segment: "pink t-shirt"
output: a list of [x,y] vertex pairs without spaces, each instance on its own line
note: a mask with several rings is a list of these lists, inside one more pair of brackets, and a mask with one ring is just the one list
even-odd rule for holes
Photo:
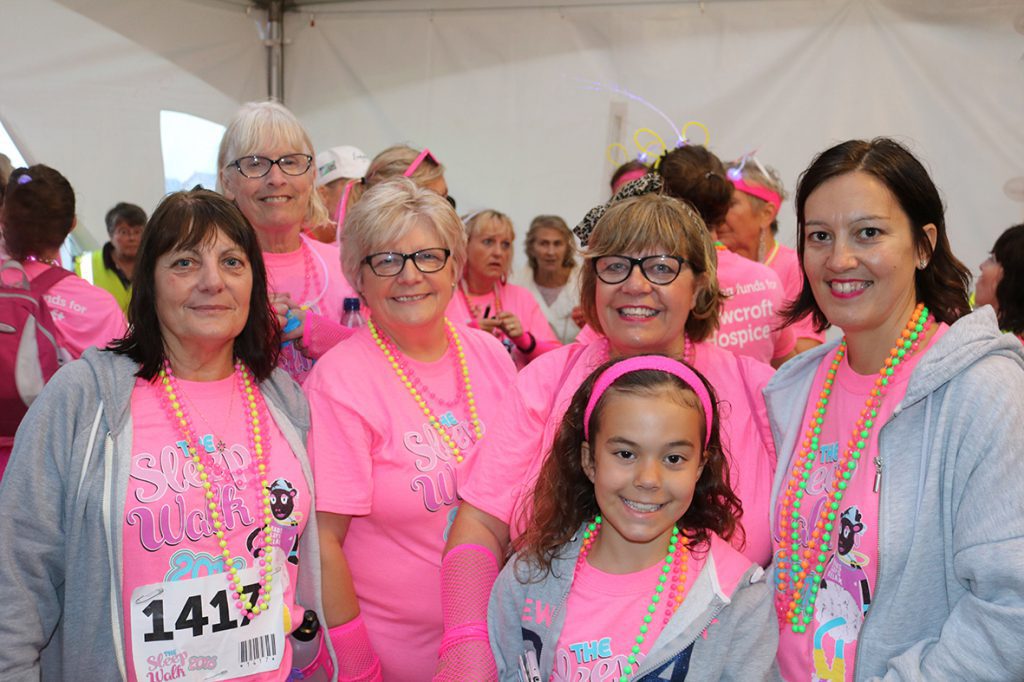
[[[194,654],[197,641],[186,639],[191,634],[200,640],[215,633],[240,626],[243,617],[234,605],[197,468],[185,452],[181,432],[170,419],[164,406],[162,385],[137,379],[130,403],[133,431],[132,458],[123,523],[123,600],[128,680],[173,679],[169,677],[149,677],[150,673],[175,675],[179,667],[191,675],[215,662]],[[249,543],[261,528],[262,487],[249,469],[251,458],[243,401],[234,376],[214,382],[179,381],[179,400],[185,405],[201,443],[200,454],[226,468],[222,475],[210,474],[213,485],[230,477],[218,499],[233,566],[239,570],[256,565]],[[284,634],[289,633],[302,622],[304,607],[295,602],[299,536],[304,530],[310,511],[310,492],[300,464],[273,421],[265,418],[262,422],[268,461],[267,480],[271,482],[272,565],[285,568],[273,574],[273,584],[283,591]],[[290,670],[291,656],[289,637],[272,643],[283,654],[277,670],[243,677],[248,680],[284,680]],[[133,628],[132,597],[137,588],[159,584],[165,587],[145,590],[164,597],[151,601],[144,614],[134,614],[140,629]],[[140,653],[140,663],[132,665],[137,642],[154,643],[165,645],[159,654]],[[191,581],[188,600],[183,603],[171,596],[170,586]],[[239,628],[234,647],[245,647],[252,636]],[[244,626],[250,633],[271,615],[263,614]]]
[[[323,243],[302,235],[300,248],[292,252],[282,253],[263,252],[271,293],[287,293],[301,305],[309,305],[309,313],[321,316],[331,322],[341,322],[344,298],[358,296],[341,271],[339,250],[337,245]],[[297,381],[302,382],[314,364],[314,360],[301,353],[293,342],[282,348],[279,365]]]
[[[310,439],[319,511],[354,516],[343,546],[371,641],[380,657],[385,680],[427,680],[432,676],[443,631],[440,598],[440,560],[458,504],[460,468],[478,455],[478,440],[469,417],[457,362],[451,346],[441,359],[428,363],[406,359],[408,371],[427,387],[426,402],[465,456],[465,463],[458,464],[364,327],[323,356],[303,386],[311,406],[312,430]],[[457,325],[466,358],[481,429],[486,435],[496,416],[500,397],[514,378],[514,368],[504,348],[492,336]]]
[[[636,638],[662,572],[663,561],[648,568],[631,574],[608,574],[592,566],[588,562],[578,565],[567,600],[565,621],[556,646],[551,682],[592,682],[618,680]],[[637,662],[641,662],[653,646],[665,625],[664,607],[660,606],[653,617]],[[692,585],[704,564],[703,555],[699,558],[691,556],[688,562],[684,591]]]
[[[446,312],[447,316],[454,322],[472,327],[478,327],[478,320],[486,314],[491,317],[504,310],[511,312],[518,317],[524,331],[532,334],[536,342],[536,348],[527,356],[530,360],[545,352],[561,345],[543,312],[531,293],[523,287],[510,284],[498,285],[496,290],[480,296],[467,295],[462,284],[452,297]],[[519,367],[526,366],[527,358],[516,352],[514,359]],[[494,335],[504,342],[508,338],[501,329],[496,329]]]
[[[878,453],[878,432],[905,395],[911,373],[923,354],[920,350],[900,365],[890,384],[864,451],[840,504],[833,534],[836,539],[829,550],[812,620],[804,634],[794,634],[788,622],[781,625],[778,660],[783,678],[790,682],[827,680],[853,682],[857,642],[861,626],[873,599],[878,563],[878,522],[879,494],[875,488],[876,470],[873,464]],[[834,480],[835,468],[843,455],[853,427],[878,374],[858,375],[844,358],[835,378],[819,440],[821,444],[816,467],[812,471],[801,508],[810,511],[810,522],[801,528],[804,533],[815,524],[826,501],[827,486]],[[816,407],[817,396],[835,354],[829,352],[821,361],[814,379],[813,401],[809,399],[802,422],[808,423]],[[773,539],[777,554],[788,559],[790,539],[780,547],[781,496],[773,512]],[[932,337],[930,346],[949,328],[943,323]],[[806,547],[806,536],[800,545]]]
[[[470,465],[466,483],[460,488],[463,498],[509,525],[513,539],[525,530],[524,514],[541,467],[571,399],[583,380],[609,357],[608,341],[600,337],[586,345],[578,343],[559,348],[534,361],[520,373],[510,394],[506,397],[491,433]],[[721,436],[730,460],[730,483],[745,508],[742,522],[746,535],[745,546],[739,547],[741,533],[733,541],[748,558],[765,566],[770,561],[769,505],[776,460],[762,390],[774,372],[771,367],[748,358],[736,356],[707,342],[693,346],[692,364],[713,384],[721,404]]]
[[[783,287],[785,304],[788,305],[799,297],[803,286],[803,272],[800,266],[797,251],[777,243],[777,248],[773,256],[766,260],[765,264],[772,268],[780,277]],[[790,325],[796,338],[809,338],[823,343],[825,339],[825,332],[815,332],[813,326],[813,320],[808,316]]]
[[746,355],[766,363],[791,353],[795,345],[795,338],[791,330],[787,328],[776,330],[781,321],[779,313],[783,308],[785,297],[780,277],[770,267],[746,258],[724,248],[717,248],[719,286],[728,297],[721,312],[719,328],[713,336],[714,342],[721,347],[741,355]]
[[[43,297],[61,337],[61,346],[73,359],[78,359],[87,347],[103,348],[111,341],[123,337],[127,330],[125,316],[113,296],[108,292],[89,283],[76,275],[72,274],[53,285]],[[40,262],[28,261],[22,264],[31,281],[52,266]]]

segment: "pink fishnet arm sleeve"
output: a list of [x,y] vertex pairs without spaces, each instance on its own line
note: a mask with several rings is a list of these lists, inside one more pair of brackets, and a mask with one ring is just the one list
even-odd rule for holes
[[303,329],[302,344],[308,355],[313,359],[318,359],[341,341],[352,335],[355,330],[344,326],[337,322],[313,312],[307,312]]
[[338,660],[338,682],[383,682],[380,661],[370,642],[369,635],[361,615],[346,623],[329,629],[330,639]]
[[443,613],[444,633],[439,653],[440,660],[434,682],[462,682],[469,680],[484,682],[497,682],[497,672],[487,633],[487,610],[490,593],[498,574],[498,561],[490,550],[480,545],[464,544],[454,548],[446,554],[441,567],[441,600]]

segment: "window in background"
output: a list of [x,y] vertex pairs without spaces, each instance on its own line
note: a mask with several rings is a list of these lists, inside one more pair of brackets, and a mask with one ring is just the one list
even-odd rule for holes
[[218,147],[225,130],[224,126],[202,118],[181,112],[162,110],[160,114],[161,143],[164,167],[165,191],[170,192],[182,189],[190,189],[197,185],[214,191],[216,184]]

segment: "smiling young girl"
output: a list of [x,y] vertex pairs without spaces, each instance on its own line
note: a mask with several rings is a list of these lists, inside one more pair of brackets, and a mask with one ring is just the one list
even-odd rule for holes
[[487,620],[500,680],[673,680],[696,679],[764,679],[773,676],[777,630],[772,620],[770,594],[761,569],[728,544],[741,513],[739,501],[726,482],[729,468],[719,438],[719,414],[713,391],[705,379],[686,364],[662,356],[644,355],[605,363],[589,376],[573,397],[535,489],[531,524],[515,544],[518,553],[501,572],[491,597]]

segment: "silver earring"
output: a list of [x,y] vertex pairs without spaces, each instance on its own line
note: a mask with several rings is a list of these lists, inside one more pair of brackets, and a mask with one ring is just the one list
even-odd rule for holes
[[918,264],[917,267],[918,270],[925,270],[930,262],[926,259],[921,259]]

